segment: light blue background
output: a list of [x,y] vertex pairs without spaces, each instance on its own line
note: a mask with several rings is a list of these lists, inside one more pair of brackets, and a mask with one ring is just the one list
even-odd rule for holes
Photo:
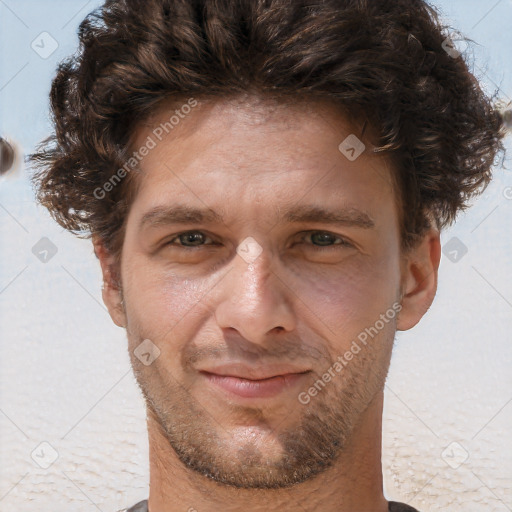
[[[53,222],[45,210],[35,205],[24,165],[14,175],[0,178],[0,331],[1,335],[0,378],[0,510],[115,511],[148,496],[148,464],[143,402],[131,374],[124,332],[113,325],[101,301],[101,275],[89,241],[76,239]],[[445,245],[455,235],[467,246],[468,252],[457,264],[442,256],[437,299],[428,314],[414,330],[398,335],[386,391],[383,442],[383,466],[386,497],[407,502],[423,511],[512,511],[512,439],[512,371],[512,289],[511,266],[512,244],[512,201],[503,194],[512,184],[511,172],[498,167],[492,185],[441,239]],[[25,154],[31,152],[38,141],[49,134],[48,93],[57,63],[76,50],[78,22],[101,2],[83,1],[0,0],[0,134],[14,141]],[[452,25],[475,41],[475,71],[490,94],[499,87],[499,96],[509,101],[512,96],[512,1],[461,0],[436,2]],[[45,30],[60,44],[55,53],[45,60],[35,53],[30,43]],[[30,456],[42,441],[50,444],[59,456],[47,470],[38,466]],[[35,258],[31,248],[43,237],[50,238],[59,251],[46,265]],[[446,462],[466,458],[458,469]]]

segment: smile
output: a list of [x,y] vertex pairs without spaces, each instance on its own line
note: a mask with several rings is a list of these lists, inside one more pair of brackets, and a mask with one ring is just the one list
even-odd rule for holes
[[267,398],[274,397],[289,389],[296,386],[310,372],[294,373],[289,373],[261,379],[251,379],[238,376],[226,375],[220,375],[204,371],[199,372],[206,378],[208,383],[213,387],[221,390],[229,395],[241,398]]

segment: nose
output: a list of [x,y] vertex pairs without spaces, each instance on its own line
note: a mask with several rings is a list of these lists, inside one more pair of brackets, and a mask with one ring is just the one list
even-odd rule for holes
[[234,329],[249,342],[263,345],[278,332],[286,333],[295,329],[295,317],[293,312],[291,300],[293,293],[283,280],[271,270],[272,258],[269,252],[263,251],[253,262],[249,263],[237,255],[232,262],[234,266],[220,285],[220,300],[216,301],[215,317],[219,326],[223,329]]

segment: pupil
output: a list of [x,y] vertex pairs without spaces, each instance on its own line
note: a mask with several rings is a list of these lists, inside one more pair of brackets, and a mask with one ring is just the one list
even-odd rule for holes
[[313,234],[313,237],[318,236],[317,241],[321,242],[320,243],[320,245],[329,245],[330,242],[332,242],[331,237],[332,236],[326,233],[316,233],[318,234]]
[[201,242],[201,236],[203,236],[199,233],[192,233],[184,235],[185,237],[186,242],[194,243],[195,242]]

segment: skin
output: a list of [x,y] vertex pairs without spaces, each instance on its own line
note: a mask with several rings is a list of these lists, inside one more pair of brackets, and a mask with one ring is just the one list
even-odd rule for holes
[[[147,404],[150,451],[150,512],[199,511],[266,511],[271,510],[290,511],[387,511],[388,504],[383,495],[381,461],[381,425],[384,385],[396,331],[414,327],[435,299],[440,252],[439,231],[431,229],[411,252],[401,253],[398,200],[391,181],[392,170],[384,157],[370,153],[371,143],[365,139],[366,151],[351,162],[337,148],[348,135],[360,133],[331,104],[320,102],[280,106],[249,94],[244,98],[202,102],[142,160],[135,197],[127,216],[119,269],[99,237],[92,238],[104,277],[103,297],[114,323],[126,328],[132,365]],[[201,368],[232,361],[255,365],[290,363],[309,371],[274,397],[244,401],[218,390],[200,372]],[[287,209],[301,205],[316,205],[336,212],[347,208],[365,213],[375,222],[372,228],[346,222],[334,224],[312,219],[294,224],[283,219]],[[178,223],[141,221],[153,208],[180,205],[210,209],[224,216],[222,221]],[[354,340],[397,303],[401,309],[351,358],[339,373],[332,370],[336,359],[349,351]],[[136,128],[133,147],[142,147],[153,128],[173,114],[169,106],[163,104],[150,120]],[[161,351],[150,365],[143,364],[133,352],[147,338]],[[331,368],[331,379],[306,405],[297,399]],[[236,253],[251,236],[262,252],[250,263]]]

